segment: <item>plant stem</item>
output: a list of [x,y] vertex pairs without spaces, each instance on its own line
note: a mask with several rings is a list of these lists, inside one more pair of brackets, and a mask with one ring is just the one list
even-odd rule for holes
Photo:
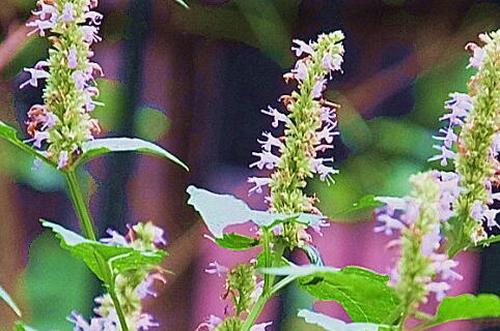
[[110,296],[113,302],[113,304],[117,313],[121,328],[121,331],[129,331],[126,320],[125,315],[122,308],[118,298],[115,292],[114,286],[111,286],[109,292]]
[[80,225],[84,233],[87,238],[95,241],[97,238],[94,225],[88,209],[77,178],[75,170],[69,170],[64,173],[64,175],[68,184],[70,196],[74,207],[80,221]]
[[[264,279],[263,292],[254,305],[243,325],[240,331],[249,331],[254,324],[261,313],[266,304],[271,298],[275,292],[273,290],[273,286],[276,276],[269,274],[264,274]],[[263,232],[262,236],[263,242],[263,252],[264,256],[265,268],[273,267],[273,262],[276,258],[273,258],[273,252],[271,246],[271,240],[272,234],[270,230],[263,228]],[[284,252],[284,248],[280,244],[278,248],[275,252],[276,256],[275,257],[279,256],[280,260]]]

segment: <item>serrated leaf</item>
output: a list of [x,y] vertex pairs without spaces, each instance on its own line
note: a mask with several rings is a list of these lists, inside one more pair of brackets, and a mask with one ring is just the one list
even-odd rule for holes
[[390,278],[385,275],[381,275],[364,268],[350,266],[340,269],[311,265],[306,266],[290,266],[282,268],[271,268],[262,270],[262,272],[282,276],[295,276],[299,283],[299,286],[318,299],[330,301],[335,301],[342,305],[345,310],[351,318],[353,322],[361,322],[391,324],[399,318],[399,300],[393,288],[389,287],[387,283]]
[[14,330],[17,331],[37,331],[37,330],[33,328],[28,326],[22,322],[18,322],[20,321],[16,322]]
[[41,221],[43,226],[51,229],[60,240],[61,247],[68,250],[75,256],[83,260],[90,269],[98,278],[105,282],[109,281],[111,275],[108,273],[119,274],[131,270],[135,270],[160,264],[166,253],[162,251],[141,251],[131,247],[107,245],[99,242],[86,239],[75,233],[64,228],[60,225],[45,221]]
[[57,166],[53,162],[48,159],[41,153],[35,149],[30,146],[26,144],[20,139],[18,138],[17,134],[17,130],[1,121],[0,122],[0,138],[2,138],[13,145],[21,150],[34,156],[35,157],[40,159],[55,167]]
[[222,238],[215,238],[215,242],[221,247],[233,250],[246,250],[255,247],[259,245],[259,240],[250,237],[244,236],[234,233],[230,233],[228,234],[224,234]]
[[367,323],[346,323],[342,321],[323,314],[303,309],[305,310],[300,310],[297,316],[303,318],[307,323],[319,326],[328,331],[375,331],[379,330],[379,325],[375,324]]
[[85,143],[82,147],[82,154],[75,163],[75,167],[85,163],[99,156],[116,152],[134,152],[156,156],[165,158],[179,165],[188,171],[189,169],[186,164],[174,155],[156,144],[136,138],[126,138],[123,137],[119,138],[108,138],[96,139]]
[[435,326],[441,324],[452,321],[477,319],[496,318],[500,318],[500,297],[493,294],[480,294],[476,296],[469,294],[462,295],[445,297],[438,308],[436,314],[432,320],[424,324],[427,327]]
[[19,308],[9,294],[0,286],[0,299],[4,301],[16,314],[17,315],[20,317],[22,316],[21,312]]
[[250,221],[262,227],[271,227],[280,223],[290,220],[307,225],[315,225],[325,218],[323,216],[303,213],[301,214],[293,214],[273,213],[265,211],[252,210],[245,202],[228,194],[217,194],[191,185],[186,189],[190,197],[187,203],[195,208],[200,214],[211,233],[217,238],[222,238],[224,229],[231,225],[243,224]]

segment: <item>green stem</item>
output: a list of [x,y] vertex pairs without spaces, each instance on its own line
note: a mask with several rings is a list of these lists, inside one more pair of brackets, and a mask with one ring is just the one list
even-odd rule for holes
[[84,233],[87,238],[95,241],[97,238],[94,225],[88,209],[77,178],[76,174],[74,170],[70,170],[64,173],[66,180],[68,184],[70,196],[74,207],[77,214],[79,218],[81,227]]
[[[264,274],[264,279],[263,292],[254,305],[243,325],[240,331],[249,331],[254,324],[264,308],[266,304],[272,297],[275,292],[273,290],[273,286],[276,276],[269,274]],[[264,256],[265,268],[273,267],[273,252],[271,248],[271,240],[272,234],[270,230],[266,228],[265,230],[263,227],[263,250]],[[284,248],[280,244],[278,248],[275,252],[277,256],[281,259],[284,252]]]
[[114,287],[110,287],[109,293],[116,311],[120,324],[121,327],[121,331],[129,331],[124,313],[122,307],[116,294],[115,291]]

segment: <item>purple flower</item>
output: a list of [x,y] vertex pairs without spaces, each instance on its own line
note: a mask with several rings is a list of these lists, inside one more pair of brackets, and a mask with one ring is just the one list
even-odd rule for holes
[[214,315],[210,315],[208,319],[197,327],[196,331],[212,331],[224,321],[222,319]]
[[102,38],[98,35],[99,31],[99,28],[94,26],[81,26],[80,28],[82,31],[84,35],[84,39],[86,43],[90,44],[102,41]]
[[436,273],[439,274],[442,280],[461,280],[464,278],[452,269],[457,267],[459,263],[451,259],[445,254],[433,254],[431,257],[433,261],[432,265]]
[[311,160],[311,166],[312,170],[320,176],[320,179],[324,181],[332,175],[338,173],[338,170],[337,170],[332,167],[325,165],[324,162],[334,162],[333,158],[318,158]]
[[271,151],[273,146],[276,147],[281,148],[283,144],[282,143],[279,138],[274,137],[270,132],[263,132],[262,135],[267,139],[265,140],[261,140],[257,139],[258,143],[262,145],[263,150],[270,152]]
[[44,70],[42,70],[34,68],[25,68],[24,71],[30,73],[31,77],[28,81],[25,82],[20,85],[20,89],[24,88],[25,86],[30,85],[34,87],[38,87],[38,79],[45,79],[51,76],[50,75],[50,74]]
[[451,126],[463,126],[463,120],[473,108],[473,103],[472,99],[468,94],[455,92],[450,94],[451,99],[445,102],[445,108],[452,111],[450,113],[446,114],[440,118],[441,121],[448,120]]
[[341,66],[343,62],[343,58],[341,55],[337,54],[331,55],[333,54],[327,53],[323,58],[322,63],[325,69],[329,71],[329,72],[336,71],[341,71]]
[[[139,331],[145,330],[146,331],[153,327],[158,327],[159,323],[155,321],[154,321],[153,317],[149,314],[141,314],[137,321],[135,323],[138,330]],[[108,330],[111,331],[115,331],[113,330]]]
[[490,148],[490,153],[492,158],[495,158],[500,152],[500,134],[498,133],[496,133],[493,138],[492,144]]
[[434,139],[438,140],[443,141],[443,145],[447,148],[450,149],[452,146],[457,140],[458,136],[454,132],[452,127],[449,127],[445,129],[444,128],[440,129],[439,132],[444,134],[444,136],[433,136]]
[[307,66],[305,62],[301,60],[298,60],[296,63],[295,67],[291,71],[291,72],[296,80],[300,81],[304,81],[307,78],[308,70]]
[[337,125],[336,118],[336,114],[335,109],[334,109],[327,107],[321,107],[320,114],[320,120],[324,123],[328,125],[331,125],[335,127]]
[[52,5],[47,4],[41,1],[40,6],[40,10],[36,11],[36,10],[32,11],[33,16],[38,16],[42,20],[48,20],[52,22],[55,22],[57,18],[58,13],[56,8]]
[[74,81],[77,88],[77,89],[82,90],[84,90],[87,85],[87,76],[84,72],[80,71],[75,71],[72,75],[72,77]]
[[469,60],[469,64],[468,64],[467,68],[473,67],[474,68],[479,69],[483,62],[485,57],[486,57],[486,53],[484,49],[480,47],[476,44],[471,42],[472,43],[468,43],[464,48],[472,53],[472,55]]
[[279,157],[267,151],[262,151],[264,152],[254,152],[251,154],[259,158],[259,160],[251,164],[250,163],[250,168],[255,167],[256,167],[261,170],[265,168],[269,170],[271,170],[277,165],[279,161]]
[[322,229],[323,228],[330,227],[331,223],[329,221],[325,220],[321,220],[321,221],[313,225],[311,225],[311,228],[314,229],[312,230],[318,234],[318,235],[323,236]]
[[448,283],[444,282],[432,282],[426,285],[426,287],[429,292],[434,292],[436,297],[437,302],[438,301],[442,301],[443,299],[446,295],[446,291],[448,291],[451,287]]
[[166,245],[167,243],[166,239],[164,237],[164,231],[162,228],[152,225],[154,235],[153,238],[153,243],[156,245]]
[[314,53],[314,51],[310,44],[298,39],[293,39],[292,42],[298,46],[296,47],[292,47],[291,50],[295,52],[296,56],[298,57],[302,56],[303,53],[311,55],[315,54]]
[[496,221],[496,217],[499,212],[500,214],[500,210],[494,209],[488,209],[483,212],[483,216],[484,220],[486,220],[488,228],[490,228],[495,227],[500,228],[499,224]]
[[389,236],[393,235],[394,231],[400,231],[406,227],[405,224],[398,219],[390,216],[387,214],[382,214],[377,217],[377,221],[381,222],[383,224],[374,228],[375,233],[376,232],[384,232],[384,234]]
[[74,20],[74,5],[71,3],[65,3],[61,16],[61,20],[65,23],[68,23]]
[[95,11],[90,11],[86,13],[85,13],[84,17],[86,20],[90,20],[94,25],[100,25],[102,21],[103,17],[104,16],[100,13]]
[[36,131],[32,139],[28,140],[28,142],[33,142],[33,144],[35,147],[40,149],[43,142],[49,139],[49,135],[48,132],[46,132]]
[[111,236],[108,238],[103,238],[99,240],[102,242],[110,245],[117,246],[128,246],[129,244],[128,240],[122,235],[118,232],[114,230],[110,229],[107,229],[106,233]]
[[316,139],[319,141],[325,140],[324,141],[329,144],[333,143],[334,136],[339,135],[339,132],[334,131],[336,127],[336,125],[326,125],[320,131],[316,133]]
[[326,79],[321,79],[317,81],[316,81],[314,85],[312,90],[312,94],[313,98],[317,99],[321,97],[322,95],[323,90],[325,89],[325,85],[327,81]]
[[58,162],[58,169],[62,169],[64,168],[68,165],[69,159],[69,153],[66,151],[61,151],[59,155]]
[[229,270],[227,267],[220,264],[216,261],[212,261],[214,262],[210,262],[208,268],[206,269],[205,270],[206,273],[213,275],[215,274],[220,278],[225,274],[229,272]]
[[270,116],[273,117],[272,127],[277,128],[280,122],[287,123],[288,123],[289,119],[288,118],[285,114],[281,113],[275,108],[268,106],[267,111],[266,109],[262,109],[261,111],[262,113]]
[[421,251],[422,255],[426,256],[430,256],[435,250],[439,249],[441,240],[440,229],[440,225],[436,224],[432,229],[430,232],[423,236],[421,244]]
[[71,69],[76,69],[78,65],[77,58],[77,51],[75,47],[72,47],[68,52],[67,59],[68,63],[68,67]]
[[271,179],[266,177],[251,177],[249,178],[248,179],[248,183],[254,184],[254,188],[253,186],[249,191],[249,194],[251,194],[255,192],[260,194],[263,192],[262,187],[265,186],[269,185],[269,184],[271,181]]
[[439,150],[441,153],[430,158],[429,157],[428,161],[442,160],[440,162],[441,166],[447,166],[448,162],[448,158],[454,160],[456,157],[456,153],[450,150],[445,146],[434,145],[433,148]]

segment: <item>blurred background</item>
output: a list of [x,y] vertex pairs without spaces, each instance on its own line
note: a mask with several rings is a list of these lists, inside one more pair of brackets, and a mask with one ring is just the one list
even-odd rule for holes
[[[500,27],[500,2],[460,0],[204,0],[188,0],[189,11],[169,0],[100,0],[100,11],[106,15],[101,31],[105,41],[95,46],[96,59],[103,67],[107,77],[99,82],[103,106],[94,113],[103,126],[105,136],[136,136],[155,141],[190,164],[190,174],[163,160],[128,154],[98,159],[81,173],[101,235],[109,227],[124,231],[126,224],[148,219],[167,230],[169,255],[164,266],[173,271],[154,302],[148,301],[145,306],[162,322],[159,330],[176,331],[192,330],[211,313],[222,317],[227,303],[219,299],[224,293],[224,280],[202,272],[212,259],[229,266],[250,259],[253,253],[225,253],[203,238],[205,228],[186,202],[185,188],[192,183],[215,191],[232,193],[258,208],[265,208],[261,196],[248,196],[246,178],[257,173],[248,168],[261,131],[270,128],[269,118],[258,111],[268,105],[278,106],[277,98],[290,90],[281,77],[295,61],[290,50],[292,38],[314,39],[319,33],[342,29],[346,36],[344,73],[336,75],[328,90],[327,97],[343,106],[339,111],[340,133],[334,152],[339,173],[333,186],[313,181],[311,188],[321,198],[320,209],[336,222],[316,242],[326,263],[338,267],[354,263],[387,273],[396,253],[386,250],[387,239],[373,233],[370,212],[341,213],[365,194],[398,195],[407,193],[409,175],[432,166],[426,160],[433,154],[431,137],[439,127],[438,120],[449,92],[466,90],[466,82],[473,71],[465,68],[469,60],[463,46],[479,33]],[[66,318],[73,309],[90,316],[93,298],[102,288],[84,265],[60,249],[54,237],[41,229],[38,218],[53,220],[76,230],[77,223],[61,177],[46,167],[32,172],[32,159],[0,141],[0,282],[20,304],[27,323],[41,330],[72,330]],[[41,89],[29,88],[19,92],[18,85],[27,78],[21,70],[48,56],[46,40],[26,36],[28,29],[23,25],[35,5],[35,0],[3,0],[0,11],[0,119],[24,131],[25,114],[31,105],[40,101]],[[460,271],[467,279],[454,285],[453,294],[468,291],[499,293],[500,249],[492,247],[482,252],[470,252],[460,257]],[[275,321],[272,330],[308,331],[319,330],[294,319],[298,307],[310,307],[312,299],[291,288],[271,304],[263,319]],[[0,304],[0,331],[10,330],[15,316]],[[457,324],[439,330],[500,330],[484,325]],[[334,316],[343,316],[341,309],[331,303],[315,307]],[[429,312],[436,302],[429,302]]]

